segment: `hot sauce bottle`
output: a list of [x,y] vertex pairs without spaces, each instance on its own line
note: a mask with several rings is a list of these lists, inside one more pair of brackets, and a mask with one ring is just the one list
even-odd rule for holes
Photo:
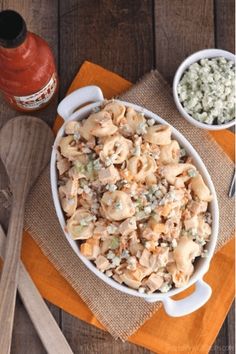
[[42,38],[35,34],[27,31],[26,24],[24,20],[19,13],[11,10],[0,11],[0,90],[3,94],[5,98],[15,109],[23,111],[31,111],[40,109],[47,105],[53,97],[58,87],[58,79],[54,60],[52,52],[48,45]]

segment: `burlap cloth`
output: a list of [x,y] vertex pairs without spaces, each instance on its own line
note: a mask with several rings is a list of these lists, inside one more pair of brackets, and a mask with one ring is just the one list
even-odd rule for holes
[[[97,318],[115,338],[127,339],[133,333],[156,311],[160,308],[161,303],[150,304],[141,299],[126,295],[108,286],[85,267],[68,244],[57,219],[52,199],[50,186],[49,167],[47,167],[32,190],[27,202],[25,224],[26,228],[43,251],[56,268],[79,294]],[[209,171],[216,189],[220,211],[220,230],[216,250],[225,244],[232,236],[234,209],[234,202],[227,195],[234,167],[232,162],[214,140],[210,137],[208,133],[189,124],[181,117],[176,108],[168,85],[156,70],[147,75],[120,98],[142,106],[161,116],[182,133],[197,150]]]

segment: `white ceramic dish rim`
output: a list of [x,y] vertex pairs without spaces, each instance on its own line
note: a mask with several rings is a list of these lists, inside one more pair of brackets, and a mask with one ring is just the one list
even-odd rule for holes
[[[202,279],[204,275],[209,269],[210,261],[213,255],[218,235],[219,215],[218,204],[215,189],[210,177],[204,164],[196,151],[182,134],[172,127],[172,136],[177,139],[180,143],[193,158],[194,162],[201,173],[213,196],[213,200],[210,204],[210,209],[213,217],[212,234],[210,241],[207,246],[208,252],[208,257],[200,260],[201,265],[198,265],[188,284],[181,288],[171,290],[165,293],[142,294],[137,291],[126,286],[118,283],[114,280],[108,277],[97,269],[95,265],[80,253],[77,242],[73,240],[65,230],[65,219],[60,204],[57,187],[56,150],[59,139],[64,135],[64,131],[65,123],[71,120],[80,120],[86,118],[95,107],[99,107],[102,103],[104,99],[101,90],[95,86],[88,86],[75,91],[61,102],[58,108],[58,113],[65,118],[65,122],[57,133],[51,157],[50,171],[52,194],[55,207],[58,218],[63,231],[70,245],[82,262],[96,275],[106,283],[118,290],[124,293],[134,296],[142,298],[149,302],[162,301],[166,312],[172,316],[181,316],[192,312],[201,307],[208,300],[211,295],[211,288]],[[128,102],[116,100],[143,113],[148,117],[152,118],[161,124],[168,124],[164,119],[144,108]],[[182,300],[177,301],[170,299],[171,296],[180,293],[193,284],[197,285],[194,293]],[[87,102],[91,102],[96,101],[95,103],[90,103],[84,106],[75,112],[76,107],[83,105]]]
[[214,131],[226,129],[235,125],[235,118],[229,122],[223,124],[217,125],[206,124],[201,122],[197,120],[187,113],[185,109],[180,101],[177,91],[177,87],[181,78],[184,73],[189,67],[189,66],[198,61],[205,58],[223,57],[234,62],[235,62],[235,55],[227,51],[219,49],[205,49],[194,53],[187,57],[181,64],[178,68],[174,77],[173,84],[173,94],[176,105],[179,111],[188,122],[200,128]]

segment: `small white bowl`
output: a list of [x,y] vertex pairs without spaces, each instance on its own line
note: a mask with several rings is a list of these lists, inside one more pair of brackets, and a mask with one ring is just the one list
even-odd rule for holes
[[235,118],[229,122],[222,124],[209,124],[203,123],[197,120],[188,114],[180,101],[177,91],[177,87],[184,73],[189,67],[191,65],[201,60],[201,59],[208,58],[223,57],[228,60],[235,62],[235,55],[227,51],[218,49],[206,49],[197,52],[191,55],[184,60],[177,70],[174,77],[173,86],[173,92],[174,100],[179,111],[184,118],[190,123],[197,127],[209,130],[222,130],[231,127],[235,124]]

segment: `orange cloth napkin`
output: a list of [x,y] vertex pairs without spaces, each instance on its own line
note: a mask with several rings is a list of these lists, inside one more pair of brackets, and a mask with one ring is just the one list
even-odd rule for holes
[[[230,307],[234,297],[234,240],[232,240],[216,253],[211,264],[210,270],[204,278],[208,282],[212,288],[213,293],[211,299],[202,308],[190,315],[179,318],[168,317],[162,308],[150,319],[134,334],[129,339],[130,342],[140,345],[160,354],[175,353],[208,353],[218,333]],[[54,267],[41,251],[28,232],[24,232],[22,252],[22,258],[25,265],[41,294],[44,298],[71,314],[99,328],[104,329],[87,306],[80,297]],[[132,84],[126,80],[117,75],[89,62],[85,62],[82,66],[72,83],[69,89],[68,93],[80,87],[92,84],[97,85],[101,88],[106,98],[111,98],[130,88]],[[234,157],[234,134],[228,131],[212,132],[211,134],[222,147],[227,154],[233,159]],[[56,133],[62,123],[62,119],[58,116],[54,125],[54,132]],[[191,292],[190,288],[182,294],[175,296],[176,299],[182,298]]]

